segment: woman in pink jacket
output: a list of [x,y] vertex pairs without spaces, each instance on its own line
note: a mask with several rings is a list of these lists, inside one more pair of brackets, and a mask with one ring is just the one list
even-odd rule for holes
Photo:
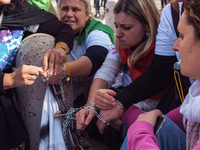
[[[172,134],[183,134],[175,129],[181,130],[186,132],[186,139],[183,140],[179,139],[175,139],[178,141],[183,142],[186,141],[186,150],[195,150],[200,149],[200,119],[199,115],[200,111],[200,72],[198,68],[200,65],[199,56],[200,58],[200,49],[199,51],[200,43],[200,0],[186,0],[185,4],[185,8],[178,26],[178,30],[180,35],[173,47],[174,51],[179,51],[179,55],[181,59],[181,73],[186,76],[196,79],[196,80],[190,88],[189,92],[181,106],[170,112],[165,116],[172,120],[167,120],[164,126],[160,131],[157,137],[154,134],[154,128],[158,116],[162,116],[162,113],[158,110],[154,110],[146,114],[142,114],[137,118],[136,122],[133,123],[128,130],[128,149],[132,150],[143,149],[147,150],[149,149],[153,150],[165,148],[163,149],[168,149],[170,145],[166,144],[167,141],[173,139]],[[138,114],[143,113],[143,111],[137,110]],[[158,138],[159,135],[162,135],[162,138]],[[137,109],[136,107],[131,109]]]

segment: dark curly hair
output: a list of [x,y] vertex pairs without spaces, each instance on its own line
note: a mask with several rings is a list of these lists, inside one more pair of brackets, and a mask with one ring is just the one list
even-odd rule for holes
[[29,6],[32,4],[28,3],[28,1],[26,0],[11,0],[11,3],[6,5],[5,4],[4,16],[6,16],[19,13],[29,9]]
[[200,39],[200,0],[186,0],[184,8],[185,10],[183,11],[186,11],[187,19],[188,24],[192,25],[195,31],[195,34],[198,39]]

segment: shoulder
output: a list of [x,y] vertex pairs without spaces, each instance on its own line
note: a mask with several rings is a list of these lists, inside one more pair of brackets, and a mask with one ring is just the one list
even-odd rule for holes
[[177,38],[173,23],[172,15],[171,10],[171,4],[167,4],[164,8],[162,12],[159,26],[157,31],[158,31],[157,35],[156,36],[156,43],[155,54],[168,56],[172,56],[176,55],[172,48]]
[[92,31],[88,34],[87,38],[95,38],[100,36],[106,38],[108,37],[109,38],[108,34],[100,30],[97,29]]
[[108,34],[100,30],[93,30],[95,31],[91,31],[87,36],[85,40],[85,45],[87,45],[87,47],[94,46],[92,45],[97,45],[102,46],[107,48],[109,45],[109,48],[112,44],[111,40]]

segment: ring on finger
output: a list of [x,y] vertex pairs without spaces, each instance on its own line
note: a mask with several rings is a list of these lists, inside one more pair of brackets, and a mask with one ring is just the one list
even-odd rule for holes
[[31,81],[33,81],[33,76],[31,74]]

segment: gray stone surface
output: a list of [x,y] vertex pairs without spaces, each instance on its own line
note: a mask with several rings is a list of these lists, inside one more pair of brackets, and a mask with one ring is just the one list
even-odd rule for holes
[[[17,87],[17,91],[19,95],[19,102],[20,110],[27,128],[30,135],[30,138],[31,150],[37,150],[39,145],[40,126],[41,118],[43,103],[44,98],[47,85],[46,82],[45,84],[39,76],[32,85],[25,87]],[[15,63],[16,63],[16,68],[14,69],[20,68],[22,64],[33,65],[42,67],[43,61],[43,56],[46,50],[54,47],[55,40],[52,36],[45,34],[34,34],[30,36],[29,36],[23,40],[18,50]],[[72,107],[72,101],[70,101],[72,98],[72,85],[65,85],[63,80],[63,88],[65,92],[66,105],[69,107]]]

